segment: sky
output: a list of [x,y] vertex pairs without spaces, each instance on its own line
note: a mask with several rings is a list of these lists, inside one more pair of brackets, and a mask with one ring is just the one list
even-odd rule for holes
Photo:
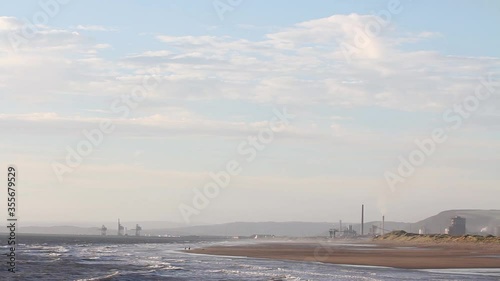
[[[367,220],[378,220],[383,213],[387,220],[414,222],[448,209],[498,209],[500,149],[500,82],[500,35],[500,3],[496,1],[259,1],[218,0],[194,1],[96,1],[44,0],[0,3],[0,168],[13,164],[18,168],[18,213],[21,221],[55,223],[124,220],[151,221],[161,220],[191,224],[218,223],[238,221],[358,221],[360,204],[365,204]],[[6,209],[5,199],[0,201],[1,210]],[[0,179],[6,181],[4,171]]]

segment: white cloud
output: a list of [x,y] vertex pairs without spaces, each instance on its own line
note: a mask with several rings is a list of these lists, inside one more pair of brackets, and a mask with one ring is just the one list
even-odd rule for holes
[[[258,133],[260,129],[269,127],[268,120],[248,122],[236,121],[229,121],[209,119],[205,117],[178,107],[163,108],[162,113],[129,119],[73,116],[61,116],[53,112],[21,114],[0,114],[0,126],[4,128],[23,128],[23,134],[41,135],[50,132],[50,136],[57,135],[77,134],[84,129],[99,128],[99,123],[103,121],[113,122],[117,129],[113,134],[122,137],[132,137],[165,138],[181,136],[209,136],[244,139],[248,136],[252,136]],[[312,132],[291,126],[279,132],[283,137],[294,138],[310,137],[314,134],[320,134],[320,131]]]
[[17,18],[13,17],[0,16],[0,31],[3,31],[16,30],[22,27],[23,25],[23,23],[19,20]]
[[[489,72],[497,72],[500,61],[496,58],[469,58],[448,56],[432,51],[409,51],[399,47],[404,41],[409,42],[415,38],[425,39],[437,36],[435,32],[425,31],[415,34],[405,34],[390,25],[365,48],[348,63],[342,53],[340,46],[342,42],[352,43],[355,32],[371,21],[378,20],[373,16],[352,14],[335,16],[303,22],[277,32],[270,33],[262,40],[251,40],[226,36],[183,36],[159,35],[155,38],[164,43],[164,48],[126,55],[121,60],[113,60],[100,56],[99,50],[112,47],[107,44],[96,42],[74,31],[41,27],[32,44],[26,45],[21,54],[0,54],[0,88],[6,98],[44,102],[71,98],[76,95],[102,97],[102,107],[109,106],[109,100],[128,92],[141,81],[150,67],[159,67],[163,84],[151,93],[141,108],[146,116],[156,116],[154,104],[170,104],[176,101],[237,100],[258,104],[280,104],[305,108],[318,105],[348,108],[370,106],[410,111],[442,111],[473,92],[479,78]],[[5,35],[5,28],[19,28],[18,19],[2,17],[0,21],[0,35]],[[104,27],[81,25],[79,29],[103,29]],[[500,101],[492,99],[492,105],[500,106]]]
[[116,28],[108,27],[97,25],[77,25],[76,28],[77,30],[92,31],[117,31],[117,29]]

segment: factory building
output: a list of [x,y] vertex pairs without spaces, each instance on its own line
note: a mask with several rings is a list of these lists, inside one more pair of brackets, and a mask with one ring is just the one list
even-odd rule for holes
[[103,224],[100,230],[101,230],[101,236],[106,236],[107,234],[107,227],[104,225]]
[[125,231],[125,229],[123,225],[121,225],[120,220],[119,218],[118,221],[118,230],[117,235],[119,236],[123,236]]
[[142,227],[140,227],[137,223],[136,225],[135,232],[135,236],[139,237],[140,236],[141,236]]
[[466,219],[462,217],[458,216],[455,217],[451,219],[451,224],[448,228],[448,234],[451,235],[456,236],[465,235],[466,233]]
[[418,231],[419,235],[423,235],[427,234],[427,232],[425,226],[422,227],[418,229],[420,230]]

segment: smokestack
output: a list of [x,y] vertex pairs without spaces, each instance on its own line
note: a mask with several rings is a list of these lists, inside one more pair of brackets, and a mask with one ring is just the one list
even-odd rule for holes
[[339,231],[342,231],[342,220],[340,220],[339,223]]
[[385,231],[385,216],[383,216],[382,219],[382,235],[384,235]]
[[361,219],[361,235],[364,235],[364,206],[362,203]]

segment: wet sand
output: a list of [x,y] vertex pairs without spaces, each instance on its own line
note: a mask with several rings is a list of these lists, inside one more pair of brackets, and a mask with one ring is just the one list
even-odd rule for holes
[[278,242],[233,246],[218,246],[196,249],[188,252],[192,253],[230,256],[237,256],[313,262],[320,262],[338,264],[381,266],[410,269],[433,269],[456,268],[500,268],[500,245],[456,243],[452,244],[423,244],[377,242],[368,241],[363,243],[310,242],[304,243]]

